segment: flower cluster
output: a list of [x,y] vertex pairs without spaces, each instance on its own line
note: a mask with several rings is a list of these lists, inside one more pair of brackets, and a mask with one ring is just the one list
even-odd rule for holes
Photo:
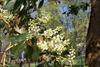
[[36,36],[37,35],[39,35],[40,28],[38,28],[40,27],[36,25],[38,24],[34,22],[36,21],[31,21],[29,24],[29,30],[28,28],[29,33]]
[[71,48],[73,49],[69,49],[70,51],[69,50],[68,60],[69,58],[68,62],[72,65],[74,64],[75,54],[76,54],[75,49]]
[[60,31],[56,30],[59,28],[52,30],[53,29],[49,29],[43,32],[45,33],[41,34],[45,37],[45,41],[37,43],[38,47],[40,47],[43,51],[46,50],[52,52],[57,52],[55,53],[60,54],[67,48],[65,46],[69,44],[69,39],[64,39],[64,34],[58,32]]

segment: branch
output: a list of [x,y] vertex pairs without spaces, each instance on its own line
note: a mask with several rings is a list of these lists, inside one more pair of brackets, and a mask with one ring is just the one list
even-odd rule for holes
[[10,28],[10,25],[8,21],[3,18],[5,17],[1,16],[0,15],[0,20],[4,21]]

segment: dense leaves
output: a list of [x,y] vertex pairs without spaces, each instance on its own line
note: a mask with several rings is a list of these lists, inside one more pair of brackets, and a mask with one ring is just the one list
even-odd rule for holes
[[71,13],[77,15],[79,10],[79,7],[75,5],[71,5],[70,9],[71,8],[70,14]]

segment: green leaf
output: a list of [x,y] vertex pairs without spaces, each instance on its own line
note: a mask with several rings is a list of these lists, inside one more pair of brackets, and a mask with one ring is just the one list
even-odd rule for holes
[[31,40],[33,45],[36,45],[37,40],[36,37],[33,37]]
[[11,42],[16,43],[20,43],[26,41],[28,33],[27,35],[27,33],[23,33],[23,34],[16,35],[12,35],[9,37]]
[[[14,3],[13,11],[16,12],[20,11],[21,6],[23,2],[23,0],[16,0],[15,5]],[[25,1],[26,0],[24,0],[24,1]]]
[[18,67],[18,65],[14,64],[10,64],[6,67]]
[[38,3],[38,8],[41,8],[43,6],[44,0],[41,0],[39,4]]
[[33,54],[32,55],[34,60],[37,60],[40,54],[40,50],[37,46],[36,44],[33,48]]
[[39,56],[40,52],[39,47],[38,49],[37,45],[32,46],[34,47],[28,46],[27,45],[26,51],[26,55],[27,59],[32,59],[37,60]]
[[3,28],[5,24],[1,21],[0,22],[0,28]]
[[33,48],[31,46],[27,45],[26,50],[26,58],[29,59],[30,58],[31,59],[32,58]]
[[4,6],[5,5],[6,5],[12,0],[5,0]]
[[5,0],[4,4],[4,8],[9,9],[7,10],[12,10],[16,1],[17,0]]
[[26,45],[21,43],[16,46],[12,48],[11,47],[11,52],[14,56],[14,58],[18,58],[20,53],[26,48],[24,48],[25,46]]

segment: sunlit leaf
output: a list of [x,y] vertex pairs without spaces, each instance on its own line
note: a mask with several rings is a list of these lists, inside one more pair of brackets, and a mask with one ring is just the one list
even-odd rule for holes
[[14,28],[16,32],[21,33],[19,34],[25,33],[25,29],[23,28],[24,27],[20,28],[17,26]]

